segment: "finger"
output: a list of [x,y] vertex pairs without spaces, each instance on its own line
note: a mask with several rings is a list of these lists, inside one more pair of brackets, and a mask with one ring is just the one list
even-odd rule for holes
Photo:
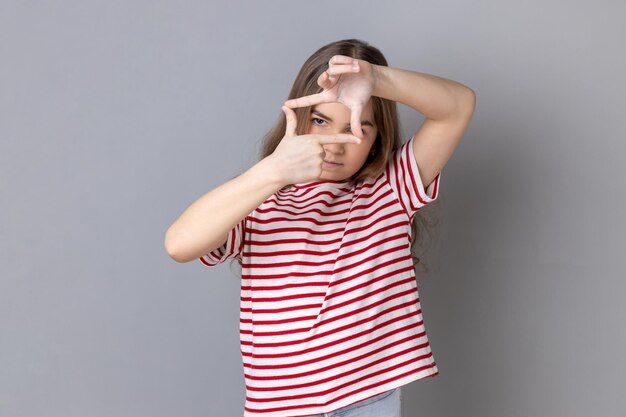
[[351,109],[351,130],[355,137],[363,138],[364,134],[363,133],[360,119],[362,112],[362,106],[356,106]]
[[329,75],[334,76],[340,75],[342,74],[359,72],[360,68],[360,67],[357,62],[356,64],[334,65],[330,66],[326,71]]
[[329,73],[325,71],[318,77],[317,84],[322,88],[326,90],[331,89],[334,85],[336,82],[338,78],[336,76],[332,76],[328,74]]
[[351,64],[354,62],[358,62],[358,60],[354,58],[342,55],[334,55],[329,61],[330,66],[331,65],[342,64]]
[[285,115],[286,119],[286,127],[285,136],[296,136],[297,118],[295,112],[290,108],[286,106],[281,107]]
[[325,91],[320,93],[314,94],[307,96],[302,97],[288,100],[284,103],[286,107],[293,108],[297,108],[310,106],[331,101],[326,96]]
[[361,139],[355,136],[348,134],[337,134],[335,135],[318,135],[319,144],[325,144],[348,143],[355,143],[357,144],[361,143]]

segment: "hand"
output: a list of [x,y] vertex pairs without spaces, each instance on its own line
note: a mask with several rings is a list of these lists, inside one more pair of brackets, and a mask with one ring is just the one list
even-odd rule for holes
[[296,135],[297,120],[295,112],[287,106],[281,106],[287,121],[285,135],[274,151],[269,157],[273,162],[273,169],[283,183],[288,184],[293,184],[311,181],[319,179],[322,172],[322,165],[325,154],[323,145],[339,143],[361,143],[360,138],[347,134],[322,135],[318,134]]
[[339,102],[351,109],[351,128],[353,135],[363,139],[363,133],[361,127],[361,116],[362,110],[370,98],[376,83],[376,75],[375,66],[366,61],[340,55],[335,55],[329,61],[329,68],[319,76],[316,83],[325,90],[320,93],[289,100],[285,102],[285,106],[292,108],[310,106],[321,103],[334,102]]

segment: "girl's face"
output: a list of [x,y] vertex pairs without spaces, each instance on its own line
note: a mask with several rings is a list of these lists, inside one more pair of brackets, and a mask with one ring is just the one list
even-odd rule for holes
[[[325,155],[320,180],[342,181],[348,179],[358,171],[365,163],[377,135],[377,128],[375,124],[371,98],[362,110],[361,121],[364,136],[360,144],[349,143],[345,144],[323,144]],[[327,134],[346,133],[351,134],[350,122],[351,118],[351,110],[342,103],[334,102],[318,104],[312,107],[309,120],[309,134]]]

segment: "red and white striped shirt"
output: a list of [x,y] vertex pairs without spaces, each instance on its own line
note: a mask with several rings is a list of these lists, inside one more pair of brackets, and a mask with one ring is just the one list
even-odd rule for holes
[[329,412],[422,378],[439,374],[425,331],[410,250],[410,221],[419,209],[437,198],[440,175],[424,190],[412,149],[412,139],[395,152],[385,171],[375,178],[359,183],[320,181],[293,185],[274,194],[233,228],[225,244],[200,258],[208,267],[239,256],[242,262],[240,310],[240,341],[246,387],[245,417],[272,416],[299,416]]

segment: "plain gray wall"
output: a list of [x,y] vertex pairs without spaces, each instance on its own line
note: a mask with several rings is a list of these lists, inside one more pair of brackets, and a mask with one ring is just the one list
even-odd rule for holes
[[[281,105],[302,62],[321,45],[343,38],[359,37],[382,49],[392,66],[437,74],[469,85],[477,94],[477,108],[472,125],[441,175],[441,229],[428,255],[431,274],[418,280],[426,325],[441,375],[403,387],[403,416],[528,417],[626,416],[626,284],[624,271],[625,135],[626,59],[624,53],[626,3],[620,0],[595,2],[547,1],[343,1],[289,2],[59,1],[3,0],[0,9],[0,266],[0,417],[242,416],[244,389],[238,339],[238,277],[225,265],[210,270],[198,262],[180,265],[169,259],[162,245],[164,231],[188,204],[213,187],[241,172],[255,161],[259,140],[280,114]],[[403,106],[401,116],[406,138],[423,119]]]

